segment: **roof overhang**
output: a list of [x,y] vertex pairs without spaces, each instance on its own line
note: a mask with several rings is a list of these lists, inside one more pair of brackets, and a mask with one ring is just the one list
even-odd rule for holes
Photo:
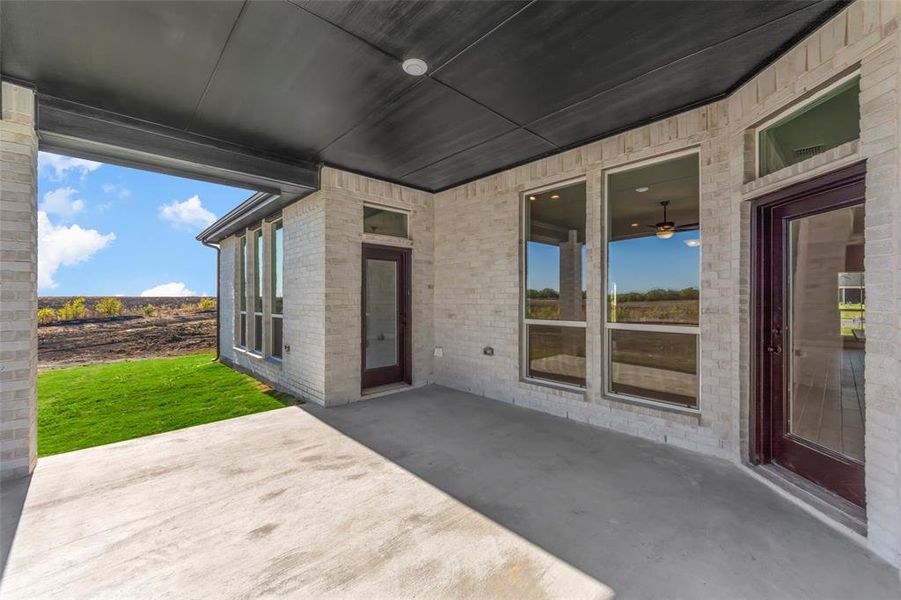
[[38,93],[37,98],[37,128],[41,150],[160,172],[271,193],[294,195],[309,193],[319,188],[319,166],[309,161],[269,156],[217,140],[195,135]]
[[230,236],[251,226],[266,220],[273,220],[278,217],[283,208],[307,195],[312,192],[289,194],[277,194],[261,192],[253,195],[231,211],[219,219],[198,235],[196,239],[207,245],[213,245]]
[[[175,3],[155,0],[43,2],[3,0],[0,27],[0,73],[4,79],[34,86],[39,92],[77,104],[77,122],[44,115],[44,146],[111,161],[102,144],[127,148],[122,161],[210,178],[224,177],[233,184],[276,192],[286,190],[279,181],[306,188],[311,180],[281,164],[296,159],[323,164],[434,192],[639,126],[727,96],[847,5],[847,0],[773,0],[552,2],[523,0],[464,2],[455,1],[183,0]],[[423,59],[430,67],[425,75],[413,78],[401,69],[403,60],[412,57]],[[85,117],[82,106],[127,116],[128,120]]]

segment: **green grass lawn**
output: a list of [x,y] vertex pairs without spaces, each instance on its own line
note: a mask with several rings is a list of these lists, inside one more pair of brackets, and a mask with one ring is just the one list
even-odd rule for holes
[[211,362],[213,355],[204,354],[170,358],[149,359],[72,367],[45,371],[38,374],[38,453],[44,456],[101,445],[282,407],[294,403],[291,397],[274,391],[255,380],[220,363]]

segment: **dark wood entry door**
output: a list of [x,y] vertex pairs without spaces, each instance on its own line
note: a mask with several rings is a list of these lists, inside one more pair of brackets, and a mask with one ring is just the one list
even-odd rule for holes
[[865,404],[864,390],[865,318],[864,229],[865,163],[861,163],[765,196],[756,202],[754,212],[755,375],[755,441],[752,459],[758,463],[777,463],[860,506],[864,506],[864,438]]
[[411,255],[409,249],[367,245],[362,246],[362,389],[398,382],[411,382],[410,336],[410,287]]

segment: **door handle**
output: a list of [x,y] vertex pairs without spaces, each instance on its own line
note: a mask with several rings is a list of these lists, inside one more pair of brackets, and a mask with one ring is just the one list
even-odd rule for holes
[[782,353],[782,349],[781,345],[776,344],[778,345],[773,345],[769,346],[766,348],[767,352],[775,354],[780,354]]

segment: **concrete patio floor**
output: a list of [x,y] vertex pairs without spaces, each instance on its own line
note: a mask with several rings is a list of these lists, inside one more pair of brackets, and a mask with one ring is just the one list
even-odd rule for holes
[[[129,598],[363,597],[574,598],[837,598],[897,599],[901,594],[897,571],[729,463],[434,386],[336,408],[292,407],[112,445],[41,459],[29,486],[6,486],[3,491],[4,535],[19,521],[0,591],[2,597]],[[27,490],[20,519],[14,507]]]

